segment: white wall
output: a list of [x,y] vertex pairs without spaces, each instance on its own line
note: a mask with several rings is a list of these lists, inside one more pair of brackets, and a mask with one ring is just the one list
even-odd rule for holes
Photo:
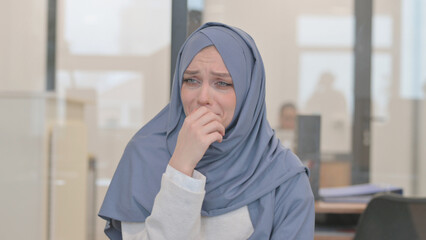
[[9,0],[2,0],[0,3],[0,67],[0,90],[44,91],[45,85],[46,57],[47,19],[47,0],[21,0],[17,1]]

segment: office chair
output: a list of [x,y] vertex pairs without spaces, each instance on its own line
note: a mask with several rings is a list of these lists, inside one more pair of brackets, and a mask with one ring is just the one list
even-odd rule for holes
[[375,197],[371,200],[363,214],[361,216],[355,234],[355,240],[426,240],[426,198],[410,198],[395,194],[386,194]]

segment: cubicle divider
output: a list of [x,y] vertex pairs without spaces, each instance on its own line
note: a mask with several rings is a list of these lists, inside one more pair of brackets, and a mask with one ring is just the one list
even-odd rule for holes
[[321,117],[318,115],[299,115],[298,117],[297,132],[296,136],[297,140],[297,144],[295,148],[298,156],[302,161],[310,170],[310,182],[315,199],[315,200],[319,200],[320,163],[320,139]]

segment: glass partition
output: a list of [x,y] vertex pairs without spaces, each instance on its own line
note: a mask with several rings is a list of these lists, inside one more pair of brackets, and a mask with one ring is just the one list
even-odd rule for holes
[[424,43],[426,35],[426,5],[424,1],[409,0],[405,1],[390,1],[377,0],[374,6],[374,50],[372,58],[373,69],[372,76],[373,96],[372,107],[373,111],[372,126],[371,171],[371,181],[375,183],[390,184],[402,187],[406,195],[421,196],[426,196],[426,153],[425,149],[426,141],[426,68],[426,48]]

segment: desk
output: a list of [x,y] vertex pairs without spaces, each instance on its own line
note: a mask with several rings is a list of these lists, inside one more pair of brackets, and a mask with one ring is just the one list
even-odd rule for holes
[[[335,214],[344,216],[344,214],[349,215],[360,215],[365,209],[367,205],[366,203],[334,203],[318,201],[315,204],[315,213],[318,217],[318,215],[331,215]],[[321,229],[317,228],[315,232],[315,240],[352,240],[354,236],[354,229],[348,231],[340,229],[333,229],[334,226],[331,225],[326,227],[326,230],[323,229],[323,225]]]
[[328,202],[316,201],[315,204],[315,213],[324,213],[345,214],[361,214],[365,209],[367,205],[366,203],[340,203]]

